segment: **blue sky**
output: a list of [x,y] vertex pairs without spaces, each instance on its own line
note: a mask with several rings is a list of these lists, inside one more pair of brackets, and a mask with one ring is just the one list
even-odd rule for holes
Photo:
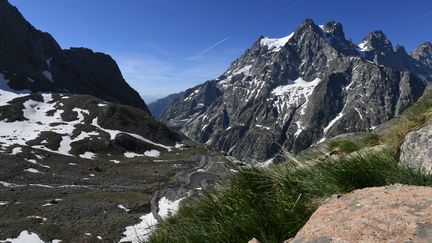
[[195,85],[218,76],[261,35],[272,37],[283,37],[294,31],[305,18],[312,18],[318,25],[333,19],[343,24],[346,36],[358,43],[371,31],[381,29],[387,34],[394,44],[403,44],[409,52],[417,45],[425,41],[432,41],[432,1],[428,0],[364,0],[360,1],[338,0],[245,0],[239,1],[227,0],[64,0],[8,0],[37,28],[52,34],[63,48],[76,47],[85,47],[110,54],[118,63],[126,79],[147,101],[189,88]]

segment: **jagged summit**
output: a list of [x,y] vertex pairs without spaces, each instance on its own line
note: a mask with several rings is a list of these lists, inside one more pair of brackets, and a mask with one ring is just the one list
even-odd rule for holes
[[340,39],[345,39],[345,34],[343,30],[342,24],[338,22],[334,21],[331,21],[327,23],[323,26],[324,31],[328,33],[330,33],[334,36],[339,38]]
[[[174,101],[166,108],[161,117],[168,125],[182,132],[194,140],[205,143],[240,159],[261,161],[275,156],[283,149],[296,152],[308,147],[312,144],[341,133],[369,130],[399,114],[420,97],[426,85],[425,80],[431,77],[431,69],[413,59],[400,46],[394,50],[390,41],[381,30],[370,33],[358,47],[345,37],[342,24],[332,21],[322,25],[316,25],[312,19],[306,19],[294,32],[282,38],[261,37],[216,80],[209,81],[188,90]],[[427,54],[417,54],[419,58]]]

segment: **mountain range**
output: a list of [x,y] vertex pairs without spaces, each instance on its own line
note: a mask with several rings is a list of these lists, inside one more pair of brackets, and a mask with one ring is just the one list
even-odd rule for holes
[[270,38],[262,36],[219,77],[187,90],[182,94],[158,102],[168,104],[158,111],[161,115],[160,119],[170,127],[184,134],[195,141],[204,143],[240,160],[248,162],[260,162],[276,157],[284,151],[296,153],[326,139],[343,133],[369,131],[400,114],[421,96],[428,82],[432,77],[432,44],[428,42],[420,45],[409,55],[401,45],[394,47],[386,35],[381,31],[370,32],[358,46],[346,38],[341,23],[331,21],[323,25],[317,25],[310,19],[306,19],[294,32],[283,38]]

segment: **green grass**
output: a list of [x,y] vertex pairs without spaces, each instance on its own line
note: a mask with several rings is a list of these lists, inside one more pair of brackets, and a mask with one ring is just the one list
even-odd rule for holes
[[388,144],[393,151],[397,154],[399,153],[399,149],[404,140],[405,136],[410,132],[418,129],[423,127],[428,123],[432,122],[432,86],[426,89],[423,96],[414,104],[399,116],[394,119],[390,122],[391,127],[387,130],[385,132],[380,139],[380,143],[384,144]]
[[340,150],[340,152],[347,154],[351,153],[360,149],[361,149],[362,146],[355,142],[350,140],[345,140],[339,139],[341,140],[331,140],[328,145],[329,149],[332,150]]
[[333,160],[311,165],[303,164],[287,164],[282,166],[267,168],[250,168],[244,169],[234,175],[230,181],[214,190],[206,193],[183,206],[176,215],[161,223],[148,242],[246,242],[254,237],[263,242],[280,242],[294,236],[305,223],[325,198],[335,194],[347,193],[353,190],[368,187],[383,186],[397,183],[404,184],[428,186],[432,185],[432,176],[422,174],[404,167],[387,154],[381,153]]

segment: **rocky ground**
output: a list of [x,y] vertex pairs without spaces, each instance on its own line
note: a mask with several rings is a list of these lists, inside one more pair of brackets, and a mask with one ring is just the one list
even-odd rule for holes
[[200,145],[186,144],[183,148],[179,148],[163,154],[158,158],[138,157],[132,158],[101,156],[95,159],[87,159],[70,156],[66,156],[26,147],[7,148],[0,157],[0,240],[15,238],[24,230],[35,233],[44,241],[51,241],[57,239],[67,242],[78,241],[92,242],[99,241],[117,242],[123,238],[126,227],[139,223],[143,215],[153,212],[156,219],[160,218],[158,204],[161,198],[171,202],[193,195],[214,182],[222,175],[229,173],[223,158]]

